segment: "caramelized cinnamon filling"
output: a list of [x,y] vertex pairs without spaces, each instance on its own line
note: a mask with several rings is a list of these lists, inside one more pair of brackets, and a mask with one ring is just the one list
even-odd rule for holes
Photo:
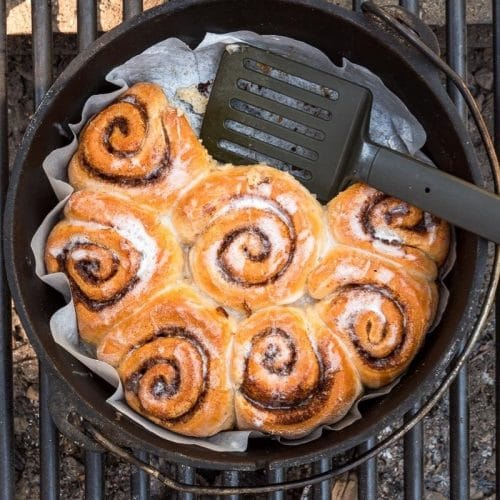
[[[375,240],[379,240],[386,244],[397,246],[401,244],[397,239],[393,239],[381,237],[377,228],[381,223],[385,223],[389,228],[407,230],[422,235],[427,233],[437,225],[438,221],[434,216],[428,216],[422,211],[403,202],[389,196],[383,193],[377,193],[366,201],[359,215],[360,221],[365,233],[370,235]],[[381,213],[378,221],[375,214],[378,210]]]
[[[365,363],[376,369],[383,369],[394,366],[398,366],[401,362],[400,355],[404,348],[407,341],[406,314],[404,305],[398,300],[393,291],[380,285],[358,285],[352,284],[341,288],[336,292],[335,297],[331,299],[333,304],[342,300],[347,304],[351,300],[358,300],[361,296],[370,297],[376,294],[382,297],[382,314],[384,308],[392,316],[381,318],[371,311],[360,310],[348,317],[347,330],[350,339],[358,354]],[[390,328],[397,328],[397,333],[391,332]],[[335,310],[334,315],[339,314]],[[378,351],[376,356],[374,350]]]
[[[203,402],[210,387],[209,381],[210,365],[210,356],[207,350],[187,328],[180,326],[168,326],[153,332],[150,336],[134,345],[131,352],[162,338],[177,339],[182,342],[186,342],[197,352],[205,367],[203,374],[201,387],[197,396],[190,406],[185,409],[182,413],[174,417],[168,417],[161,410],[149,412],[142,398],[147,392],[147,396],[161,404],[162,400],[167,404],[173,397],[179,397],[182,390],[182,377],[187,375],[182,373],[181,361],[172,354],[168,356],[157,356],[144,360],[134,371],[126,377],[123,383],[125,391],[133,393],[136,397],[143,413],[150,414],[167,423],[186,422],[199,408]],[[144,388],[143,380],[147,380],[147,384]]]
[[[76,249],[88,250],[92,247],[96,247],[109,253],[109,249],[95,243],[88,243],[72,243],[70,247],[65,247],[61,253],[57,255],[57,260],[60,272],[64,272],[69,280],[73,297],[75,301],[84,304],[87,309],[96,312],[100,311],[117,303],[136,286],[139,281],[138,276],[132,276],[117,293],[107,299],[98,300],[90,298],[85,292],[76,282],[68,268],[70,257],[70,253]],[[101,285],[112,278],[117,274],[120,263],[118,258],[114,255],[111,255],[111,263],[110,268],[106,273],[102,273],[102,263],[96,259],[83,259],[79,260],[74,264],[74,268],[78,273],[82,280],[91,285]]]
[[[269,237],[256,225],[247,225],[236,229],[225,236],[217,252],[217,263],[226,281],[237,284],[243,287],[248,287],[265,286],[273,283],[283,275],[292,263],[295,252],[296,244],[296,238],[294,233],[287,228],[287,238],[290,243],[290,247],[285,261],[279,268],[263,280],[250,281],[239,275],[230,262],[227,255],[232,245],[241,245],[241,252],[246,259],[252,262],[264,263],[272,254],[272,245]],[[239,243],[243,239],[246,243]]]
[[[170,167],[171,161],[170,154],[169,139],[167,133],[162,123],[162,128],[165,141],[165,151],[158,151],[155,155],[157,163],[150,168],[150,172],[146,175],[125,175],[114,172],[110,169],[111,172],[107,172],[92,164],[88,157],[84,147],[79,154],[80,163],[89,174],[102,180],[115,184],[131,187],[137,187],[157,182],[165,176]],[[129,124],[130,117],[119,114],[111,119],[102,132],[101,139],[106,151],[118,159],[126,159],[131,158],[140,153],[144,141],[138,141],[137,145],[129,145],[125,148],[122,147],[118,148],[113,143],[113,138],[117,130],[121,136],[126,138],[131,132],[131,127]],[[132,105],[138,111],[142,124],[141,128],[144,135],[148,134],[148,129],[149,117],[145,106],[136,96],[128,95],[115,101],[115,104],[123,102]],[[87,126],[91,126],[92,119]]]
[[151,171],[147,176],[141,177],[128,176],[116,174],[108,174],[92,166],[83,152],[80,155],[80,161],[82,166],[93,176],[105,181],[115,184],[119,184],[130,187],[137,187],[157,182],[165,176],[170,167],[170,152],[168,146],[158,166]]
[[320,349],[318,353],[312,351],[310,355],[314,356],[317,368],[317,375],[312,381],[298,381],[291,393],[280,392],[276,384],[276,389],[261,387],[250,366],[250,362],[260,364],[270,375],[283,379],[297,374],[298,351],[293,337],[281,328],[270,327],[253,337],[250,351],[245,360],[245,366],[242,383],[239,390],[246,400],[257,408],[272,412],[274,421],[278,424],[289,425],[306,421],[318,413],[328,398],[334,382],[335,376],[338,370],[330,366],[325,367],[322,359],[328,359],[327,354]]

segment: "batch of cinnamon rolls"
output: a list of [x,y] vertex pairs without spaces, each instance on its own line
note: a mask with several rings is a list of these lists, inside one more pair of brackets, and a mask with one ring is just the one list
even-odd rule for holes
[[229,429],[251,429],[289,438],[303,437],[318,426],[341,420],[366,388],[382,387],[402,374],[416,354],[435,315],[438,302],[437,277],[449,248],[449,226],[431,215],[362,184],[354,184],[323,207],[293,176],[264,165],[242,166],[218,165],[208,154],[181,112],[170,105],[161,89],[152,83],[136,84],[89,121],[79,136],[79,146],[68,167],[68,178],[75,191],[67,203],[62,220],[53,228],[46,245],[45,261],[48,273],[65,272],[71,285],[81,341],[96,347],[96,356],[116,368],[123,383],[126,400],[132,408],[159,425],[183,435],[205,437]]

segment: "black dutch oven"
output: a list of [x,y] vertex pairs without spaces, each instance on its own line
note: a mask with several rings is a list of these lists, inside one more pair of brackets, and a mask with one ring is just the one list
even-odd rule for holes
[[[90,374],[88,370],[53,341],[49,328],[50,317],[63,303],[62,297],[36,278],[30,240],[45,216],[55,205],[56,199],[41,167],[45,155],[68,142],[60,133],[60,127],[79,120],[83,104],[90,95],[112,90],[103,78],[111,69],[167,37],[179,37],[192,47],[196,46],[207,32],[221,33],[243,29],[265,34],[280,34],[304,41],[323,51],[338,65],[344,56],[355,63],[365,66],[381,77],[387,86],[402,99],[428,132],[425,151],[441,169],[483,186],[493,173],[479,169],[469,138],[455,109],[443,88],[438,72],[420,53],[366,14],[349,12],[320,0],[231,0],[179,1],[174,0],[125,23],[103,36],[76,58],[59,77],[40,105],[26,133],[15,162],[6,210],[6,249],[8,277],[18,312],[29,336],[52,379],[51,412],[59,428],[89,449],[97,449],[97,444],[70,422],[72,414],[84,419],[111,441],[122,446],[149,451],[173,462],[206,468],[251,470],[267,466],[272,467],[296,465],[342,452],[360,443],[395,421],[419,401],[428,396],[456,353],[459,345],[474,332],[485,317],[484,303],[491,301],[492,253],[487,242],[472,234],[457,229],[457,261],[446,281],[450,294],[449,303],[438,328],[430,335],[405,376],[389,395],[362,404],[362,419],[340,431],[326,431],[320,439],[297,446],[285,446],[268,439],[252,439],[245,453],[218,453],[200,447],[175,444],[160,439],[124,417],[118,419],[114,409],[105,403],[113,388]],[[414,19],[413,30],[436,51],[437,45],[430,31]]]

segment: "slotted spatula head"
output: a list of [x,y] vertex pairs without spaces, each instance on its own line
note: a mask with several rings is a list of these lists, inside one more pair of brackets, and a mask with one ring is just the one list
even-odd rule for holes
[[368,125],[372,100],[370,90],[327,73],[266,51],[243,45],[237,45],[224,53],[211,93],[202,127],[201,136],[209,152],[218,160],[234,163],[262,162],[289,171],[323,202],[327,202],[351,180],[360,180],[377,189],[405,201],[452,223],[500,244],[500,226],[497,221],[500,210],[500,197],[426,164],[417,159],[370,142],[368,138]]
[[290,172],[322,201],[328,201],[340,190],[348,179],[356,178],[356,168],[366,136],[371,106],[371,93],[365,88],[322,71],[261,49],[244,45],[231,45],[224,52],[212,89],[202,127],[201,137],[209,152],[219,161],[237,164],[265,163]]

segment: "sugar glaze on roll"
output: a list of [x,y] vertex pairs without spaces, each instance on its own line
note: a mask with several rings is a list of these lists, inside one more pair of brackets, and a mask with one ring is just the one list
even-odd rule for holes
[[173,222],[184,243],[191,246],[189,260],[194,282],[206,293],[223,305],[248,313],[269,305],[292,303],[304,294],[307,275],[317,263],[325,243],[325,231],[321,207],[311,194],[290,175],[273,168],[260,166],[226,168],[215,171],[187,192],[180,200],[173,214]]
[[367,387],[376,388],[391,382],[406,369],[422,344],[426,332],[434,316],[437,302],[437,289],[435,283],[407,272],[405,267],[388,261],[375,254],[371,255],[345,246],[339,246],[328,254],[322,262],[309,276],[309,291],[314,298],[321,299],[314,307],[321,318],[344,343],[353,359],[363,382]]
[[436,277],[438,268],[444,261],[448,253],[450,238],[450,229],[447,223],[421,210],[395,198],[391,197],[364,184],[356,183],[333,198],[327,206],[329,226],[334,237],[340,243],[381,255],[406,267],[407,271],[413,274],[421,274],[431,279]]
[[255,313],[240,324],[235,336],[232,366],[232,377],[235,384],[235,404],[237,424],[240,429],[253,429],[290,438],[296,438],[306,435],[319,425],[337,422],[344,416],[361,393],[361,384],[356,370],[342,344],[324,324],[316,318],[314,313],[291,307],[277,306],[263,309]]
[[54,227],[46,241],[45,262],[48,273],[64,272],[69,280],[77,314],[79,333],[84,340],[95,345],[114,324],[129,316],[131,311],[140,309],[145,299],[157,293],[168,284],[180,278],[182,267],[182,251],[172,232],[158,222],[153,212],[130,204],[127,200],[107,194],[88,191],[78,191],[71,196],[64,210],[65,218]]
[[69,165],[68,174],[71,185],[77,189],[88,189],[119,193],[133,198],[136,203],[141,203],[161,212],[167,211],[178,196],[181,190],[211,168],[212,160],[191,128],[185,116],[170,105],[160,86],[150,83],[138,83],[133,86],[88,122],[80,135],[79,146]]
[[228,367],[231,345],[231,325],[225,314],[203,299],[190,287],[183,285],[169,288],[146,304],[139,314],[130,317],[109,332],[98,346],[98,358],[116,367],[123,383],[126,400],[131,407],[163,427],[189,436],[206,437],[232,427],[234,423],[233,392],[228,375]]

